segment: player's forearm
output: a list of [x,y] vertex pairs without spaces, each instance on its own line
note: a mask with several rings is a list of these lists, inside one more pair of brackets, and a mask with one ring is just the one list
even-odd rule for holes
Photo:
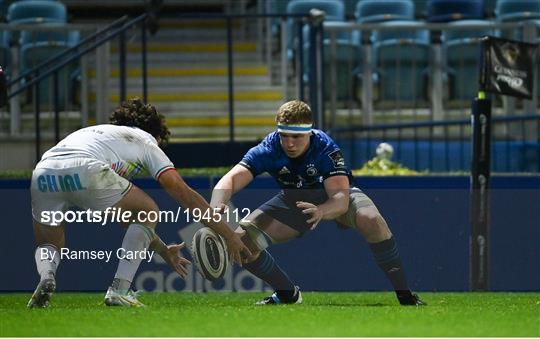
[[326,202],[317,207],[323,212],[323,220],[331,220],[336,218],[340,216],[346,212],[348,208],[349,201],[349,197],[347,193],[343,192],[339,192],[330,197]]
[[212,193],[211,206],[219,206],[222,204],[227,204],[231,200],[232,196],[241,190],[249,184],[253,180],[253,176],[251,172],[241,165],[237,165],[224,176],[220,180],[216,185]]
[[222,204],[228,204],[234,193],[233,188],[233,182],[232,178],[225,176],[217,183],[212,192],[212,196],[210,205],[214,207],[220,206]]

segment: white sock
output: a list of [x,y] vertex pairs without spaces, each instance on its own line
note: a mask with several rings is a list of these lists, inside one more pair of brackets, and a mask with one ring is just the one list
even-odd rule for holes
[[[127,251],[142,251],[148,248],[155,235],[153,230],[145,226],[138,224],[131,224],[126,232],[121,246]],[[133,280],[133,278],[143,258],[138,257],[130,260],[120,259],[115,276],[115,280],[127,282],[127,288],[126,287],[124,282],[120,288],[120,289],[128,289],[130,284]]]
[[49,244],[45,244],[37,247],[35,254],[35,259],[37,271],[40,276],[40,281],[47,279],[54,279],[55,274],[58,266],[60,262],[60,254],[55,246]]

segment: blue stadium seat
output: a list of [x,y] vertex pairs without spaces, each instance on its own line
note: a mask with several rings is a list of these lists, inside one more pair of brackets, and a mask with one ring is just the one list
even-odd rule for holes
[[0,0],[0,22],[4,22],[5,21],[5,17],[7,12],[7,9],[9,5],[8,1],[4,0]]
[[[267,14],[287,14],[287,7],[289,0],[266,0],[268,1],[263,3],[264,9]],[[280,31],[280,18],[271,18],[271,31],[273,36],[277,36]],[[270,12],[267,12],[266,4],[269,3],[269,8]]]
[[16,23],[20,24],[50,22],[67,22],[67,13],[65,5],[63,3],[55,1],[39,0],[28,0],[26,1],[20,1],[13,3],[9,6],[6,19],[8,23]]
[[5,75],[9,78],[11,70],[11,66],[10,63],[11,57],[9,43],[9,35],[7,31],[3,31],[5,32],[0,32],[0,66],[2,66]]
[[[315,8],[324,11],[326,14],[325,21],[345,21],[345,15],[344,6],[341,0],[293,0],[288,3],[287,8],[287,14],[308,14],[310,10]],[[292,59],[294,55],[296,36],[297,32],[295,26],[295,20],[289,18],[287,25],[288,40],[287,45],[287,52],[289,59]],[[347,39],[348,37],[346,33],[341,35],[337,38]]]
[[540,0],[498,0],[495,11],[496,16],[497,20],[505,22],[508,21],[519,21],[535,19],[540,19]]
[[[19,72],[22,74],[33,68],[42,62],[56,55],[79,42],[79,32],[36,30],[20,31],[20,37],[16,40],[20,46],[19,57]],[[67,13],[65,5],[59,1],[45,0],[26,0],[13,3],[9,6],[7,14],[7,20],[10,25],[27,24],[34,24],[43,27],[47,27],[56,26],[61,27],[66,24],[67,18]],[[59,76],[60,83],[59,100],[63,107],[66,97],[69,95],[68,90],[73,87],[71,81],[77,77],[78,65],[74,64],[64,68],[60,71]],[[40,82],[40,103],[46,104],[51,102],[52,85],[52,76]]]
[[[514,0],[510,1],[504,0],[498,0],[495,11],[496,19],[502,22],[515,22],[532,21],[537,23],[537,38],[540,38],[540,0]],[[517,28],[513,31],[506,30],[500,33],[503,36],[518,40],[523,40],[523,31],[521,28]]]
[[427,14],[426,9],[427,11],[427,1],[429,0],[414,0],[415,13],[415,17],[418,19],[423,19],[425,18]]
[[458,20],[448,23],[449,27],[456,27],[468,25],[478,25],[480,28],[475,28],[459,29],[455,30],[453,29],[445,30],[443,33],[443,41],[451,41],[470,38],[478,38],[487,35],[494,35],[495,33],[492,29],[487,26],[491,26],[491,21],[487,20]]
[[[336,41],[335,67],[335,75],[337,80],[335,88],[338,100],[345,101],[354,97],[354,93],[352,93],[354,78],[353,70],[357,69],[362,64],[361,59],[360,46],[347,40],[340,39]],[[331,84],[331,76],[330,72],[331,68],[330,60],[332,55],[331,46],[329,39],[325,39],[324,43],[323,66],[324,92],[325,100],[330,100]],[[309,81],[309,43],[304,44],[305,61],[303,77],[305,81]]]
[[482,0],[430,0],[427,5],[427,21],[432,22],[448,22],[458,20],[484,19],[484,9]]
[[[336,76],[338,77],[337,88],[338,99],[344,100],[348,98],[352,85],[352,76],[351,72],[358,64],[358,60],[360,56],[359,50],[359,46],[350,40],[350,35],[346,32],[336,34]],[[334,21],[341,22],[345,22],[345,13],[344,6],[341,0],[312,1],[310,0],[295,0],[290,2],[287,8],[287,13],[308,13],[313,8],[317,8],[326,12],[326,22],[330,22]],[[330,91],[330,47],[329,34],[325,33],[323,42],[324,46],[323,64],[324,74],[325,97],[328,98]],[[309,54],[310,43],[309,40],[309,28],[306,24],[303,28],[304,67],[302,71],[304,79],[308,80],[310,59]],[[292,60],[295,37],[289,34],[289,58]],[[288,23],[292,26],[292,20]],[[289,33],[292,29],[290,25]]]
[[[8,9],[7,16],[7,22],[12,25],[23,24],[58,25],[62,25],[66,23],[67,19],[67,12],[64,4],[56,1],[42,0],[29,0],[25,1],[19,1],[11,4]],[[17,42],[22,45],[29,42],[46,41],[64,41],[68,40],[67,33],[47,31],[40,32],[35,30],[21,32],[20,37],[21,41]]]
[[497,0],[484,0],[484,11],[486,18],[493,18],[495,15],[495,11]]
[[450,94],[449,100],[470,101],[478,92],[478,87],[480,56],[480,38],[486,35],[493,35],[496,33],[489,27],[491,22],[483,20],[460,20],[449,23],[449,27],[472,24],[486,27],[474,30],[470,29],[460,30],[447,30],[443,32],[444,40],[443,47],[446,55]]
[[345,10],[345,16],[347,20],[352,19],[354,18],[355,14],[356,7],[359,0],[343,0],[343,2]]
[[[355,15],[357,23],[374,23],[395,20],[414,20],[414,3],[410,0],[360,0],[357,4]],[[362,32],[353,31],[353,41],[360,43],[362,38]],[[367,38],[372,41],[372,35]]]
[[[429,48],[427,31],[413,29],[418,23],[414,21],[415,15],[415,8],[413,0],[362,0],[357,3],[356,17],[357,23],[380,23],[384,26],[403,25],[410,25],[412,30],[382,30],[374,32],[369,38],[373,43],[373,49],[375,64],[374,84],[378,89],[380,99],[384,101],[403,100],[411,101],[422,100],[424,96],[424,89],[426,85],[426,69],[428,62]],[[393,80],[397,78],[401,79],[399,83]]]
[[340,0],[293,0],[288,3],[286,8],[287,13],[300,14],[308,14],[311,9],[316,8],[325,11],[327,20],[338,21],[343,21],[345,18],[345,12],[343,2]]
[[360,0],[357,5],[355,13],[356,21],[359,23],[370,23],[387,21],[392,20],[414,20],[414,3],[410,0]]
[[427,70],[429,59],[429,33],[425,30],[417,30],[418,22],[410,21],[389,21],[380,24],[386,26],[407,25],[412,29],[381,30],[374,33],[374,51],[379,82],[377,85],[379,89],[379,98],[384,101],[405,101],[414,102],[426,100],[427,76]]
[[268,0],[270,4],[271,13],[276,13],[285,14],[287,11],[287,6],[290,1],[291,0]]
[[[42,42],[29,43],[21,46],[20,55],[20,63],[21,71],[29,70],[53,56],[65,50],[69,47],[67,42],[55,42],[55,43],[40,41]],[[80,71],[76,62],[59,70],[59,90],[58,97],[61,109],[65,107],[66,98],[72,98],[74,93],[70,90],[75,87],[73,84],[77,79],[77,77]],[[53,77],[51,75],[40,82],[40,103],[45,105],[53,103],[52,96],[53,88],[52,81]]]

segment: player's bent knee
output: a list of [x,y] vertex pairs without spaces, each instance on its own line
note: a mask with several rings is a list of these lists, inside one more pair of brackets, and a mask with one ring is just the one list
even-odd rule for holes
[[369,208],[361,209],[357,212],[356,219],[356,223],[358,231],[369,241],[377,241],[387,239],[391,236],[391,233],[386,222],[382,216],[375,207]]
[[273,243],[273,239],[260,229],[256,225],[249,221],[241,221],[239,224],[241,229],[246,233],[242,239],[248,248],[252,251],[259,251],[257,252],[263,251]]

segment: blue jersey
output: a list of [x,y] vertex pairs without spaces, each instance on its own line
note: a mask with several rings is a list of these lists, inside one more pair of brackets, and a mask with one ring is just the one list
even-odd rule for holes
[[348,176],[350,184],[352,180],[351,172],[347,165],[340,149],[334,141],[325,133],[319,130],[313,130],[310,140],[309,148],[303,155],[298,158],[289,158],[281,147],[279,134],[277,131],[269,134],[260,144],[250,149],[239,164],[245,167],[255,176],[267,172],[276,179],[281,188],[287,191],[299,189],[311,189],[324,191],[323,181],[328,178],[333,176],[340,175]]

